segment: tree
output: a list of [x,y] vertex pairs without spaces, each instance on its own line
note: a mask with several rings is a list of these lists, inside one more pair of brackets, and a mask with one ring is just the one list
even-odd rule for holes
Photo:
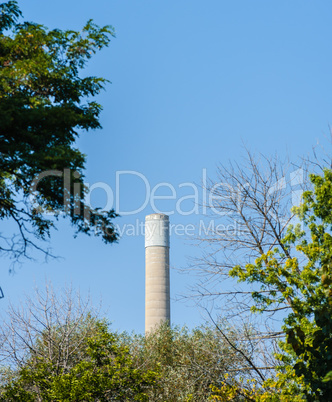
[[35,294],[24,299],[17,307],[11,306],[0,328],[0,400],[91,401],[103,400],[194,401],[219,400],[220,395],[232,395],[234,401],[240,401],[255,394],[254,385],[259,386],[262,382],[258,374],[260,368],[254,365],[260,352],[252,340],[248,341],[249,328],[236,329],[224,322],[219,322],[214,326],[203,326],[190,331],[186,328],[170,328],[166,323],[146,335],[115,334],[110,331],[104,320],[99,317],[98,310],[92,308],[89,300],[84,300],[70,289],[66,289],[59,293],[53,290],[52,286],[47,285],[45,291],[36,290]]
[[[125,345],[129,345],[136,367],[145,367],[145,370],[159,371],[160,375],[156,382],[155,386],[149,387],[148,391],[149,401],[207,401],[213,394],[212,389],[223,384],[237,383],[240,376],[247,379],[256,377],[252,374],[252,368],[244,356],[239,354],[230,346],[229,341],[246,351],[246,355],[253,359],[256,351],[250,348],[244,338],[244,333],[238,331],[224,323],[219,323],[218,327],[222,332],[212,326],[203,326],[190,331],[186,328],[170,328],[167,324],[163,324],[144,336],[133,336],[124,340]],[[238,388],[236,394],[239,398],[246,393],[249,387],[246,382]],[[224,335],[228,338],[227,342]]]
[[[231,163],[219,166],[216,180],[209,180],[206,188],[210,202],[207,206],[207,218],[206,229],[198,240],[203,252],[202,257],[194,260],[191,267],[199,276],[199,281],[189,296],[202,306],[208,306],[211,301],[213,306],[217,307],[219,315],[233,325],[244,328],[249,326],[252,330],[247,332],[246,341],[261,351],[256,356],[255,366],[260,373],[257,379],[262,385],[262,378],[268,378],[278,364],[270,351],[279,351],[277,340],[284,336],[280,323],[283,315],[288,308],[287,303],[268,307],[258,316],[253,317],[252,310],[256,308],[256,303],[252,296],[259,287],[253,283],[238,283],[230,275],[230,271],[236,266],[243,267],[278,246],[284,248],[283,239],[287,232],[287,228],[294,219],[294,213],[290,212],[291,204],[297,201],[294,196],[299,194],[307,185],[304,179],[306,172],[305,166],[293,168],[293,173],[289,174],[291,164],[276,157],[257,157],[248,151],[241,163]],[[293,255],[295,247],[286,251],[289,255]],[[292,198],[290,193],[293,188],[295,191]]]
[[109,332],[105,322],[96,322],[96,333],[85,340],[83,349],[87,356],[76,363],[69,370],[62,369],[54,373],[54,365],[52,361],[48,361],[38,358],[32,370],[29,366],[22,367],[8,383],[0,391],[0,401],[60,401],[148,401],[146,390],[155,383],[157,372],[136,369],[127,348],[120,346],[115,335]]
[[82,352],[82,344],[96,332],[96,322],[98,318],[98,309],[92,307],[89,298],[84,299],[70,288],[65,288],[60,292],[55,291],[50,283],[46,283],[45,290],[41,291],[37,287],[31,296],[25,296],[19,306],[9,305],[6,317],[2,317],[2,324],[0,330],[0,360],[15,371],[27,365],[32,369],[39,358],[51,362],[56,371],[69,369],[87,355]]
[[[250,311],[251,306],[250,301],[251,292],[246,288],[239,287],[228,293],[225,288],[229,283],[229,271],[236,265],[245,265],[248,261],[252,261],[277,246],[284,248],[282,240],[286,233],[288,226],[294,218],[294,213],[290,213],[291,201],[288,179],[289,163],[275,158],[256,157],[248,151],[242,164],[234,163],[219,166],[216,180],[210,179],[207,185],[208,198],[212,201],[207,205],[207,216],[211,220],[206,224],[207,229],[198,240],[203,248],[203,257],[194,260],[192,268],[201,275],[201,279],[194,291],[194,297],[199,300],[216,297],[226,298],[223,302],[229,312],[230,304],[244,312]],[[304,175],[304,171],[298,170],[298,175]],[[241,304],[237,303],[241,296]],[[307,184],[303,180],[303,187]],[[235,316],[240,312],[233,312]]]
[[120,342],[119,336],[109,331],[107,323],[96,316],[95,312],[90,310],[88,301],[84,303],[80,297],[74,297],[69,289],[60,297],[49,287],[44,293],[37,291],[35,299],[28,299],[24,310],[12,307],[9,313],[10,321],[1,327],[2,351],[5,364],[0,385],[0,401],[111,401],[115,400],[126,401],[148,401],[147,390],[154,385],[158,376],[158,372],[136,367],[128,347]]
[[283,239],[283,244],[286,251],[295,246],[298,253],[294,258],[285,254],[284,250],[277,247],[257,259],[254,264],[249,264],[243,269],[239,267],[234,267],[230,274],[242,281],[257,282],[260,286],[260,291],[253,295],[259,310],[282,303],[287,303],[290,311],[285,319],[283,328],[287,336],[285,341],[281,343],[283,353],[279,355],[279,359],[284,363],[278,383],[283,388],[282,393],[288,394],[290,386],[297,387],[308,401],[329,401],[332,390],[332,383],[324,380],[332,366],[332,223],[332,170],[324,169],[323,175],[313,174],[309,176],[314,188],[310,191],[306,191],[303,195],[303,202],[299,207],[295,207],[294,211],[305,225],[305,230],[300,230],[299,226],[290,226],[286,235]]
[[[117,234],[111,221],[116,215],[114,211],[102,212],[83,204],[86,190],[83,184],[84,177],[85,155],[74,145],[81,131],[100,128],[99,117],[102,107],[92,99],[104,88],[107,79],[90,76],[81,78],[80,73],[92,55],[109,44],[115,30],[110,26],[98,27],[90,19],[80,32],[69,30],[64,31],[57,29],[49,30],[42,25],[29,22],[17,22],[22,15],[16,1],[9,1],[0,5],[0,196],[0,219],[11,221],[17,226],[14,235],[0,233],[0,254],[7,254],[17,260],[21,257],[29,257],[29,250],[34,249],[49,254],[39,241],[49,238],[50,232],[59,216],[68,217],[78,233],[95,234],[101,237],[106,244],[117,240]],[[53,217],[45,215],[45,211],[53,211]],[[31,204],[29,200],[33,196],[36,202]]]
[[[310,175],[311,187],[304,190],[302,202],[286,216],[287,198],[286,175],[281,166],[271,159],[265,159],[265,166],[258,164],[249,154],[249,168],[220,169],[221,179],[219,184],[209,186],[215,197],[214,209],[227,213],[221,219],[235,220],[238,226],[236,231],[222,230],[211,232],[206,240],[215,247],[199,267],[206,276],[200,285],[199,292],[200,297],[217,295],[228,298],[227,308],[236,307],[231,314],[234,321],[236,314],[255,312],[266,319],[271,317],[284,326],[276,331],[270,331],[260,334],[263,342],[280,336],[279,348],[275,355],[277,361],[274,367],[278,377],[272,377],[264,382],[264,388],[277,390],[275,395],[262,395],[262,400],[290,400],[329,401],[332,383],[328,380],[328,373],[332,367],[331,342],[332,336],[331,307],[332,293],[331,289],[332,281],[331,259],[332,247],[331,231],[332,227],[332,173],[330,169],[325,169],[320,173]],[[229,285],[232,278],[238,280],[239,286],[232,289],[217,288],[221,286],[220,278],[225,278],[224,287]],[[213,292],[207,287],[215,280]],[[273,353],[274,344],[270,342],[270,353]],[[304,170],[296,173],[305,174]],[[299,183],[303,180],[295,180]],[[256,394],[256,400],[260,400]]]

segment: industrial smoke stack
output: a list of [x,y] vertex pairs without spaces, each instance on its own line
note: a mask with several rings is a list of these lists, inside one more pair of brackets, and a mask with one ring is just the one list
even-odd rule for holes
[[146,267],[146,282],[145,311],[145,332],[149,331],[162,322],[170,322],[170,286],[169,263],[169,216],[162,214],[152,214],[146,216],[145,227],[145,245]]

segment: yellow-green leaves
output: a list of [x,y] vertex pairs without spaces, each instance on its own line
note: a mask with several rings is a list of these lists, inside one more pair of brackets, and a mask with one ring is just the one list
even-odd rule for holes
[[[289,312],[284,321],[284,330],[286,334],[286,341],[280,344],[284,353],[277,356],[281,363],[279,379],[273,382],[279,388],[280,400],[296,400],[287,398],[293,393],[292,397],[310,401],[323,400],[329,400],[332,390],[332,382],[324,380],[332,365],[332,237],[331,233],[332,219],[332,170],[325,169],[322,175],[310,175],[314,190],[303,193],[303,204],[293,210],[298,216],[304,226],[304,230],[299,226],[290,226],[282,242],[285,247],[282,251],[276,248],[262,255],[253,263],[243,266],[236,266],[230,272],[231,277],[237,277],[239,281],[259,284],[261,289],[252,293],[254,304],[251,310],[255,312],[271,311],[281,305],[288,307]],[[295,255],[285,255],[291,249],[296,251]]]

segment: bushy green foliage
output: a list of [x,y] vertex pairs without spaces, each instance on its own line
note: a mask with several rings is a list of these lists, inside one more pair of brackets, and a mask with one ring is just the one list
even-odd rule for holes
[[[12,370],[4,366],[0,378],[0,401],[85,401],[110,401],[114,400],[127,401],[207,401],[216,394],[213,390],[226,384],[238,384],[236,377],[239,369],[242,375],[250,375],[244,363],[234,351],[227,344],[217,331],[208,327],[202,327],[190,331],[185,328],[171,328],[167,325],[162,325],[146,335],[113,334],[105,323],[88,314],[80,322],[64,323],[65,328],[51,326],[37,336],[23,364]],[[229,329],[227,333],[234,343],[238,335]],[[236,393],[236,397],[245,391],[246,384]]]
[[[75,147],[75,142],[82,130],[96,129],[100,127],[99,118],[101,106],[92,99],[104,88],[107,79],[91,76],[81,77],[80,72],[92,55],[109,44],[115,30],[110,26],[99,27],[89,20],[80,32],[69,30],[64,31],[57,29],[49,30],[42,25],[25,21],[20,23],[21,12],[15,0],[0,4],[0,220],[9,219],[17,224],[20,238],[10,245],[5,241],[0,242],[0,252],[7,252],[13,257],[26,256],[29,246],[36,246],[34,239],[47,239],[55,220],[45,218],[43,212],[51,210],[68,217],[78,232],[99,234],[106,243],[113,242],[118,238],[111,221],[115,216],[114,210],[102,213],[84,205],[85,190],[83,184],[85,155]],[[34,195],[38,202],[33,208],[28,202],[30,192]],[[54,174],[41,178],[40,174],[52,170]],[[73,190],[74,182],[79,191],[74,194]],[[64,186],[64,181],[70,182],[69,186]],[[2,234],[0,238],[6,240],[6,236]],[[67,178],[63,173],[67,169]]]
[[52,361],[39,356],[34,356],[34,365],[28,363],[16,372],[14,377],[5,384],[0,391],[0,401],[20,401],[24,402],[41,400],[53,402],[58,401],[110,401],[114,400],[125,401],[148,401],[147,389],[154,386],[159,374],[155,371],[136,368],[130,355],[128,347],[121,345],[116,335],[110,332],[106,323],[97,320],[94,335],[88,336],[81,348],[84,356],[67,369],[55,367]]
[[[244,376],[249,373],[245,363],[223,338],[215,328],[207,327],[201,327],[190,331],[186,328],[172,328],[164,324],[144,336],[135,336],[124,339],[126,344],[130,345],[130,349],[137,367],[143,367],[147,370],[159,371],[160,375],[154,386],[148,389],[149,401],[195,401],[199,402],[208,401],[212,393],[212,386],[218,386],[225,381],[231,381],[241,369]],[[227,334],[234,342],[238,342],[239,334],[227,329]]]
[[[105,322],[98,318],[98,311],[92,308],[88,299],[85,301],[70,288],[56,293],[48,283],[44,291],[36,290],[33,297],[26,297],[22,303],[24,307],[10,306],[7,317],[0,328],[0,361],[0,401],[30,400],[53,401],[109,401],[113,400],[182,401],[207,401],[214,397],[235,395],[235,401],[252,394],[255,383],[247,382],[253,378],[252,367],[245,358],[255,361],[256,350],[253,342],[248,342],[249,328],[238,330],[224,322],[218,322],[216,326],[204,326],[190,330],[186,328],[172,328],[164,324],[145,335],[116,334],[111,332]],[[244,354],[239,353],[239,348]]]

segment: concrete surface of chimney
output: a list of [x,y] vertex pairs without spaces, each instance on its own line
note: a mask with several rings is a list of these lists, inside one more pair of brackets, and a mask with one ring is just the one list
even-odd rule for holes
[[146,259],[145,306],[145,332],[149,331],[162,322],[170,322],[170,286],[169,263],[169,216],[162,214],[152,214],[146,216],[145,227],[145,255]]

